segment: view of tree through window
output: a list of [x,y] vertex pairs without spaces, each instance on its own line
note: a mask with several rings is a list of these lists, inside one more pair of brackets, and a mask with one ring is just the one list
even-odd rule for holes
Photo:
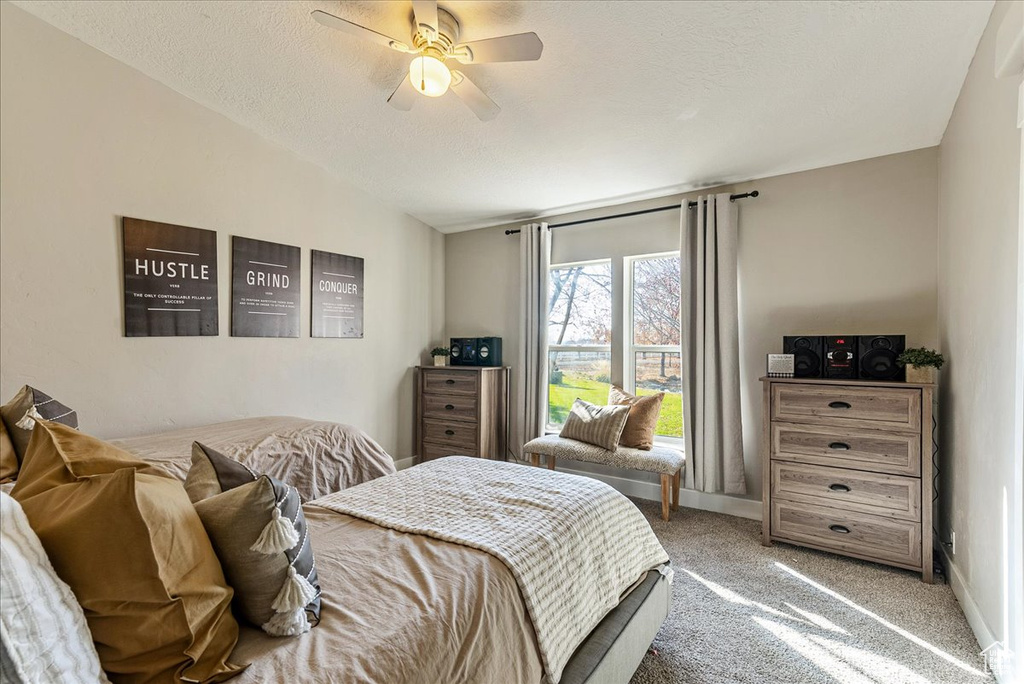
[[633,388],[636,394],[643,395],[665,392],[656,432],[660,436],[682,437],[680,342],[680,262],[677,255],[632,259],[631,287],[632,295],[632,344],[627,357],[632,362]]
[[606,404],[611,381],[612,302],[612,272],[610,260],[554,267],[550,270],[548,331],[549,357],[549,383],[548,421],[551,426],[560,426],[576,398],[601,405]]

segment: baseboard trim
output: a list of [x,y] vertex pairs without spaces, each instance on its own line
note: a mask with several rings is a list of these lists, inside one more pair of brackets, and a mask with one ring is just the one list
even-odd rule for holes
[[[683,488],[680,492],[680,506],[726,514],[759,521],[762,519],[762,502],[760,501],[724,495],[699,492]],[[624,495],[659,502],[661,501],[661,490],[659,484],[635,480],[617,476],[559,467],[559,471],[595,478],[611,486]]]
[[[940,551],[944,564],[949,584],[963,611],[968,623],[975,635],[979,645],[979,653],[998,641],[984,619],[976,602],[970,592],[960,570],[947,552],[946,548],[940,547]],[[996,679],[1002,684],[1009,684],[1014,681],[1011,672],[993,672]]]
[[395,464],[396,470],[403,470],[408,468],[415,464],[416,457],[412,456],[399,459],[393,459]]

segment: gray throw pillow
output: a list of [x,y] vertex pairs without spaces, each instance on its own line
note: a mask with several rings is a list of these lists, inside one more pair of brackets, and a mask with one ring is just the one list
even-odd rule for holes
[[62,424],[75,429],[78,429],[78,417],[75,411],[35,388],[25,385],[14,397],[0,408],[0,418],[4,423],[19,461],[24,457],[36,420],[41,418]]
[[294,488],[268,475],[258,475],[241,463],[196,442],[193,446],[191,467],[186,478],[185,487],[220,559],[228,583],[235,591],[235,605],[243,618],[273,636],[290,636],[304,633],[320,621],[320,591],[313,553],[299,495]]
[[613,451],[618,447],[620,437],[629,415],[629,406],[616,405],[608,406],[598,406],[576,398],[560,433],[561,437],[588,443]]

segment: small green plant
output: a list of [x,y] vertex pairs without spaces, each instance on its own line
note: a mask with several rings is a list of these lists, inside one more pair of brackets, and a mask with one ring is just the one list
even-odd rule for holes
[[901,353],[897,359],[897,363],[901,366],[910,365],[921,367],[933,367],[940,370],[945,361],[941,353],[934,350],[923,348],[916,348],[908,349]]
[[436,347],[431,350],[430,354],[432,357],[449,356],[450,352],[449,347]]

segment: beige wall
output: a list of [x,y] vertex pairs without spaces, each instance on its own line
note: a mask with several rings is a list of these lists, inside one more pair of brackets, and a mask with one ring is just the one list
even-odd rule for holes
[[[993,75],[995,32],[1011,3],[997,3],[973,61],[940,146],[939,275],[939,319],[941,347],[949,362],[940,375],[940,465],[942,474],[939,522],[942,539],[948,539],[950,528],[956,532],[956,553],[952,557],[953,586],[984,648],[993,639],[1003,639],[1008,597],[1003,569],[1006,556],[1004,496],[1012,504],[1015,486],[1014,471],[1014,361],[1016,354],[1017,281],[1019,189],[1021,169],[1020,132],[1016,125],[1017,95],[1020,76],[998,79]],[[1021,580],[1018,566],[1014,580],[1019,587]]]
[[[4,2],[0,8],[2,60],[0,110],[0,394],[6,400],[24,383],[31,383],[79,410],[83,428],[102,436],[127,435],[247,416],[291,414],[350,423],[365,429],[396,457],[412,455],[412,367],[442,335],[443,237],[425,225],[356,191],[323,170]],[[217,230],[219,243],[221,336],[206,338],[124,338],[121,305],[120,217],[125,215]],[[230,338],[230,235],[243,235],[302,247],[302,336],[298,339]],[[309,338],[309,254],[310,247],[365,257],[365,340],[329,340]]]
[[[759,423],[761,410],[758,378],[764,373],[765,353],[781,350],[781,336],[792,333],[905,333],[911,346],[937,344],[936,295],[937,148],[932,148],[730,186],[736,192],[758,189],[762,196],[740,202],[741,383],[743,390],[744,443],[749,499],[760,499]],[[494,334],[503,336],[507,363],[515,364],[518,329],[518,238],[503,235],[504,227],[446,235],[446,330],[448,335]],[[553,232],[553,262],[678,250],[678,212],[667,212],[560,229]],[[546,219],[553,223],[665,205],[683,198],[673,197]],[[654,483],[642,474],[594,468],[634,494],[657,496],[654,487],[634,486],[635,481]],[[759,516],[757,507],[712,501],[707,497],[693,497],[686,503]]]

